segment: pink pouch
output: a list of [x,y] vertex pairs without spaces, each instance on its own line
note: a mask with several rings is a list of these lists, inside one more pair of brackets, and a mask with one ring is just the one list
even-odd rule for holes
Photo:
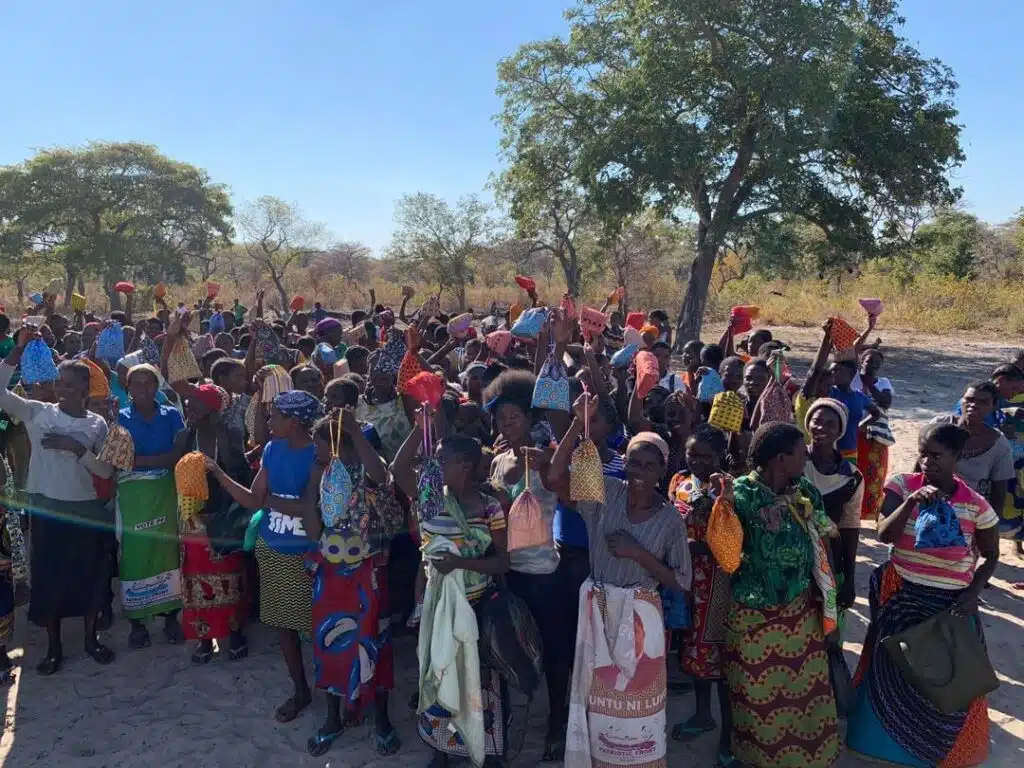
[[870,315],[878,316],[882,313],[884,308],[882,300],[878,298],[860,298],[858,301],[865,311]]
[[657,359],[653,353],[646,351],[642,351],[637,353],[635,360],[636,376],[636,383],[635,385],[638,397],[643,398],[659,383],[659,369]]
[[500,357],[505,355],[512,341],[512,335],[510,331],[504,330],[500,330],[492,332],[485,337],[485,342],[490,350]]
[[590,307],[583,307],[580,311],[580,324],[584,334],[589,338],[593,338],[602,334],[607,324],[607,316],[603,313]]

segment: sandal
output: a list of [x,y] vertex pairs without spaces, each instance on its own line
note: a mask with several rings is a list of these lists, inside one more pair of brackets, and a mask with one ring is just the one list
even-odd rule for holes
[[249,652],[247,640],[243,634],[237,636],[233,634],[231,638],[231,643],[228,654],[229,659],[233,661],[239,661],[247,657]]
[[151,639],[148,631],[144,626],[132,627],[129,636],[129,647],[135,650],[147,648],[151,646]]
[[305,709],[311,704],[312,698],[310,693],[306,692],[303,696],[298,698],[295,696],[291,697],[275,711],[275,718],[277,722],[284,724],[293,721]]
[[61,656],[51,655],[47,655],[36,667],[37,673],[41,676],[50,676],[56,673],[62,668],[63,660]]
[[671,736],[673,740],[681,742],[688,742],[694,740],[704,734],[716,730],[717,725],[713,723],[704,725],[692,725],[688,721],[676,724],[671,731]]
[[377,754],[382,757],[387,757],[397,754],[401,747],[401,742],[397,731],[393,726],[388,733],[383,735],[379,733],[375,734],[376,748]]
[[330,749],[333,742],[342,735],[345,729],[342,727],[336,731],[331,733],[324,733],[323,729],[318,729],[317,733],[307,741],[307,751],[313,757],[319,757],[327,753]]
[[206,644],[200,643],[191,656],[191,661],[193,664],[200,665],[208,663],[211,661],[214,654],[212,644]]
[[113,662],[115,657],[115,652],[111,649],[97,642],[95,645],[85,648],[85,652],[97,663],[101,665],[107,665]]

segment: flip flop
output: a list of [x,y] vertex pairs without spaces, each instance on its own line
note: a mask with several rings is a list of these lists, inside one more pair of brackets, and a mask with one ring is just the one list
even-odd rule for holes
[[334,741],[342,735],[345,729],[343,727],[332,733],[325,734],[322,729],[318,729],[317,733],[307,741],[307,750],[310,755],[314,757],[319,757],[327,753],[330,749]]
[[312,698],[308,693],[303,701],[297,701],[295,697],[291,697],[275,711],[275,719],[280,723],[284,724],[293,721],[305,709],[311,704]]
[[707,725],[691,725],[684,722],[676,724],[672,729],[671,734],[673,740],[681,742],[686,742],[691,741],[706,733],[716,730],[717,725],[713,724]]
[[183,643],[185,639],[183,630],[179,622],[175,621],[173,622],[165,623],[163,631],[167,643],[171,645],[179,645]]
[[95,662],[101,665],[107,665],[113,662],[115,657],[115,652],[111,649],[104,645],[97,643],[96,645],[85,649],[86,654],[90,656]]
[[385,757],[391,756],[397,753],[401,747],[401,742],[397,730],[393,728],[385,735],[375,734],[376,748],[378,755]]
[[249,653],[249,648],[246,642],[243,644],[229,649],[228,656],[231,661],[239,661],[246,658]]
[[196,649],[191,656],[191,661],[193,664],[200,665],[208,663],[212,660],[214,653],[212,646],[204,647],[196,647]]
[[62,667],[63,661],[62,657],[56,656],[46,656],[36,667],[37,673],[41,676],[50,676],[59,671]]

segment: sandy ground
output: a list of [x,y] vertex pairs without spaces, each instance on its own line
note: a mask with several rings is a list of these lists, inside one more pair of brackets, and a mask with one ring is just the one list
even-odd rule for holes
[[[20,669],[16,683],[7,692],[5,728],[0,746],[0,761],[12,768],[71,766],[76,768],[177,766],[229,768],[267,766],[393,767],[426,765],[428,755],[415,733],[413,714],[406,704],[416,684],[415,647],[409,636],[396,641],[398,679],[390,710],[405,745],[399,755],[384,759],[374,754],[371,725],[350,730],[323,759],[308,758],[304,744],[320,723],[325,709],[321,698],[294,723],[279,726],[271,715],[290,690],[273,634],[259,627],[250,628],[251,657],[238,664],[219,658],[203,668],[190,665],[188,649],[164,645],[154,631],[154,646],[141,652],[127,649],[127,623],[120,619],[103,640],[119,653],[114,665],[102,669],[81,653],[81,625],[65,628],[66,667],[57,677],[39,678],[33,668],[45,650],[45,633],[29,625],[20,609],[12,652]],[[916,335],[883,332],[889,353],[884,372],[896,386],[894,427],[899,439],[893,459],[896,472],[911,468],[919,423],[948,408],[957,400],[966,382],[983,377],[1011,351],[980,339],[968,342]],[[983,612],[988,648],[1003,685],[990,698],[992,749],[988,766],[1024,766],[1024,655],[1019,653],[1024,622],[1024,594],[1011,591],[1008,583],[1024,580],[1024,565],[1006,546]],[[514,700],[511,744],[524,743],[512,766],[538,766],[544,730],[544,701],[534,703],[525,722],[525,702]],[[711,766],[717,735],[711,734],[691,745],[670,744],[670,766]],[[885,550],[866,528],[860,551],[857,594],[865,596],[870,569],[885,557]],[[804,329],[779,329],[776,334],[791,344],[797,373],[816,347],[818,333]],[[852,669],[867,625],[867,597],[859,597],[845,648]],[[669,723],[679,722],[692,714],[692,695],[682,694],[670,698]],[[845,754],[838,765],[855,766],[864,763]]]

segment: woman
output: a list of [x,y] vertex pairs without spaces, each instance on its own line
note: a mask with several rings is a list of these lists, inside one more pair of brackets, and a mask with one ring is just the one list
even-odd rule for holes
[[[571,671],[572,642],[567,629],[569,625],[563,606],[549,598],[558,593],[560,581],[557,571],[560,557],[552,539],[547,543],[510,552],[510,569],[506,578],[509,588],[526,603],[537,624],[543,647],[543,665],[550,706],[545,752],[549,759],[556,759],[562,748],[567,716],[565,705]],[[539,443],[532,434],[533,420],[532,398],[536,379],[532,374],[521,371],[509,371],[500,375],[487,389],[485,396],[507,449],[495,454],[491,469],[491,484],[512,503],[527,487],[526,471],[529,460],[529,487],[539,503],[545,528],[551,531],[557,502],[557,487],[551,484],[545,471],[550,453],[550,437]],[[528,449],[533,454],[527,459]]]
[[[740,763],[760,767],[797,765],[815,768],[831,765],[840,751],[836,709],[828,674],[826,642],[838,643],[835,585],[828,567],[825,538],[835,534],[835,527],[827,518],[818,491],[805,479],[806,450],[802,431],[793,424],[769,423],[760,427],[751,440],[749,460],[755,471],[733,482],[734,509],[742,528],[742,561],[731,581],[733,603],[727,620],[725,670],[733,719],[732,754]],[[783,709],[787,714],[783,721],[775,716]]]
[[391,461],[410,432],[411,426],[407,398],[399,395],[396,389],[396,377],[391,373],[375,367],[370,375],[368,388],[357,410],[358,421],[371,423],[380,437],[383,447],[382,455],[385,461]]
[[251,510],[263,510],[254,552],[258,568],[260,597],[259,614],[261,622],[277,629],[283,657],[293,684],[293,694],[275,711],[275,719],[281,723],[292,722],[311,702],[311,692],[305,676],[299,635],[312,632],[311,602],[312,582],[305,566],[305,557],[310,548],[304,525],[309,505],[316,503],[316,497],[306,493],[317,452],[309,431],[322,410],[318,400],[308,393],[294,390],[276,395],[271,405],[268,424],[272,438],[263,451],[259,470],[249,489],[236,482],[211,458],[207,456],[207,469],[236,502]]
[[[580,502],[577,507],[587,522],[592,574],[581,589],[565,759],[566,768],[585,768],[627,764],[667,767],[665,630],[658,585],[677,592],[689,592],[692,577],[684,523],[677,510],[659,493],[669,456],[668,444],[655,433],[645,432],[633,437],[626,450],[626,480],[605,477],[605,503]],[[574,403],[574,419],[553,457],[549,473],[554,478],[568,473],[572,452],[598,402],[585,393]],[[606,626],[618,626],[618,642],[608,648]]]
[[99,664],[110,664],[115,653],[99,642],[96,631],[96,617],[106,603],[111,561],[109,531],[113,523],[105,504],[97,498],[92,475],[111,477],[113,468],[96,458],[109,430],[103,418],[86,410],[89,387],[89,367],[77,362],[62,362],[54,388],[56,404],[29,401],[7,390],[26,345],[39,335],[35,329],[25,326],[18,334],[16,346],[0,365],[0,409],[23,423],[32,449],[24,489],[29,495],[32,528],[30,562],[31,597],[28,620],[47,628],[47,654],[37,667],[38,674],[51,675],[59,671],[63,663],[61,619],[73,617],[84,617],[86,653]]
[[[387,467],[355,422],[353,409],[338,410],[318,422],[314,430],[317,459],[308,486],[320,499],[319,507],[310,504],[303,519],[307,535],[316,547],[310,554],[313,570],[313,599],[312,608],[315,685],[327,694],[327,717],[325,723],[307,743],[308,752],[315,757],[325,754],[349,724],[358,724],[362,713],[374,702],[377,753],[385,757],[396,753],[401,744],[388,716],[388,695],[394,684],[393,653],[386,627],[386,569],[377,568],[384,541],[384,505],[396,505]],[[343,472],[352,485],[346,506],[323,490],[329,486],[321,482],[326,471],[328,484],[334,471]]]
[[[882,507],[885,481],[888,472],[889,452],[891,433],[866,430],[858,433],[857,466],[864,479],[864,490],[862,502],[861,518],[875,520]],[[883,353],[876,349],[868,349],[861,354],[858,374],[851,384],[851,389],[868,395],[882,412],[886,413],[892,405],[894,390],[889,378],[878,376],[885,359]]]
[[120,543],[119,570],[122,606],[131,623],[128,645],[136,650],[152,644],[144,620],[157,614],[164,617],[164,635],[169,644],[179,644],[185,639],[176,614],[182,608],[182,594],[178,532],[177,497],[172,469],[181,456],[175,440],[185,425],[178,409],[155,402],[162,378],[152,365],[143,364],[132,367],[125,378],[131,403],[119,412],[119,423],[131,434],[135,450],[134,471],[120,474],[117,488],[117,532]]
[[[496,577],[507,573],[509,566],[505,517],[501,504],[493,497],[482,492],[473,477],[481,456],[480,442],[461,435],[451,435],[441,441],[435,453],[443,475],[444,511],[431,519],[418,521],[423,549],[429,552],[440,539],[450,541],[459,553],[449,552],[430,559],[430,568],[445,576],[455,570],[462,571],[466,600],[478,611],[481,599]],[[417,727],[420,737],[434,752],[429,768],[445,768],[457,759],[470,756],[469,735],[458,732],[452,713],[426,698],[421,684]],[[482,735],[486,765],[498,765],[505,754],[508,718],[508,699],[504,684],[496,670],[480,667],[480,702],[484,709],[482,734],[476,733],[475,744]],[[414,462],[423,442],[423,418],[431,418],[421,411],[417,416],[417,425],[401,448],[392,466],[396,484],[411,498],[418,498],[418,480]],[[430,633],[429,621],[433,617],[426,613],[420,632],[422,646],[424,633]],[[425,601],[429,606],[432,590],[437,588],[435,579],[429,579]],[[420,658],[421,677],[429,659]]]
[[836,579],[840,635],[845,622],[845,612],[853,605],[855,598],[855,569],[864,487],[863,478],[857,468],[843,458],[835,446],[846,430],[849,414],[844,404],[831,398],[823,397],[814,401],[809,407],[805,417],[805,432],[811,439],[804,476],[819,492],[827,516],[838,528],[839,536],[831,541],[832,568]]
[[[919,767],[940,765],[949,768],[984,764],[988,755],[988,713],[985,698],[976,699],[965,711],[944,715],[906,681],[882,646],[883,640],[945,610],[972,617],[979,636],[983,628],[977,614],[978,597],[997,567],[999,555],[997,517],[990,504],[956,475],[957,461],[972,435],[954,424],[930,424],[923,429],[919,437],[918,472],[894,476],[887,485],[878,534],[879,541],[894,546],[889,561],[878,567],[871,577],[869,595],[870,621],[855,679],[856,701],[848,720],[847,743],[853,751],[894,764]],[[956,513],[958,542],[942,537],[941,545],[922,549],[916,545],[918,535],[937,533],[924,526],[920,533],[916,530],[921,509],[940,501],[948,502]]]
[[683,517],[686,526],[693,572],[691,626],[684,633],[680,654],[681,670],[693,678],[697,712],[689,719],[673,727],[672,737],[680,741],[688,741],[716,728],[711,711],[712,685],[717,683],[720,715],[722,719],[717,762],[721,764],[729,762],[729,743],[732,727],[722,663],[725,623],[730,601],[729,576],[717,563],[708,545],[708,528],[712,506],[717,495],[712,478],[721,471],[721,466],[727,447],[727,438],[723,433],[709,426],[701,426],[689,439],[686,446],[686,460],[688,471],[677,473],[670,482],[670,497]]
[[955,424],[965,429],[970,434],[956,461],[956,474],[973,490],[981,494],[997,511],[1004,508],[1009,483],[1015,476],[1012,446],[1000,429],[989,425],[999,400],[997,388],[991,381],[980,381],[968,386],[960,402],[961,415],[947,415],[936,418],[933,423]]
[[[250,516],[216,481],[210,483],[210,497],[200,514],[193,516],[182,515],[181,523],[184,637],[198,642],[190,660],[196,664],[207,664],[214,654],[214,639],[220,645],[227,641],[229,659],[236,661],[248,656],[247,640],[242,631],[248,607],[246,596],[246,559],[242,548],[246,523]],[[189,427],[179,435],[178,452],[198,451],[211,458],[239,484],[248,485],[252,478],[242,443],[233,439],[221,417],[232,398],[223,388],[211,384],[204,384],[195,388],[185,401]]]

